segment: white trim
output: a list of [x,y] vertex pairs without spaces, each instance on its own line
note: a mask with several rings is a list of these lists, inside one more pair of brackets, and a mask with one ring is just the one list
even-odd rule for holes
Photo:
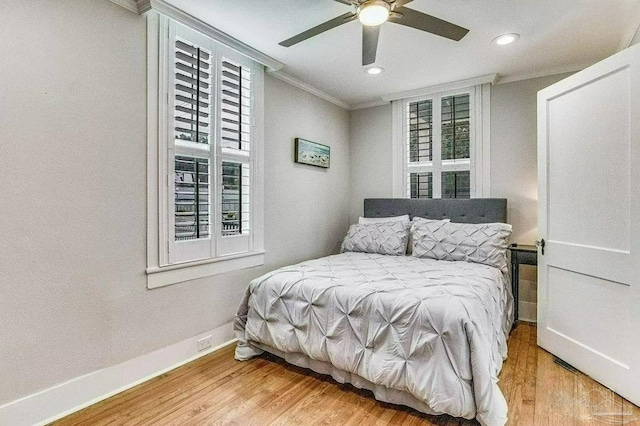
[[[148,75],[147,108],[148,112],[147,159],[147,288],[151,289],[242,269],[264,265],[264,170],[263,128],[264,124],[263,107],[263,66],[200,33],[191,30],[165,16],[155,12],[147,14],[148,38]],[[176,244],[172,235],[173,183],[173,162],[168,160],[176,149],[173,145],[170,100],[174,99],[169,81],[171,56],[168,42],[176,36],[200,39],[200,43],[212,52],[215,78],[219,78],[218,64],[223,56],[234,61],[250,66],[252,70],[252,89],[255,115],[252,125],[252,156],[240,160],[254,167],[250,174],[253,194],[251,210],[251,232],[237,237],[216,237],[197,241],[198,245]],[[219,137],[219,120],[216,119],[214,135],[216,151],[209,156],[211,163],[216,165],[229,157],[221,151]],[[216,167],[212,180],[212,188],[219,188],[220,167]],[[221,235],[220,228],[213,228],[213,236]],[[220,115],[218,110],[212,112],[213,118]],[[221,200],[219,192],[213,199]]]
[[270,70],[279,70],[284,67],[284,64],[217,29],[206,23],[169,4],[164,0],[138,0],[137,6],[139,15],[145,14],[152,10],[162,14],[206,36],[215,40],[265,66]]
[[424,96],[442,92],[446,92],[457,89],[471,87],[488,83],[495,84],[499,74],[492,74],[484,76],[447,83],[423,88],[381,96],[382,99],[386,101],[392,101],[402,99],[408,99],[416,97]]
[[621,40],[616,52],[621,51],[631,46],[631,43],[636,35],[640,30],[640,10],[637,10],[634,17],[633,16],[632,22]]
[[480,86],[482,115],[481,119],[482,133],[480,134],[481,156],[477,157],[476,161],[477,173],[477,182],[481,182],[481,188],[476,194],[477,197],[490,198],[491,196],[491,134],[491,101],[491,84],[484,84]]
[[567,66],[559,67],[543,71],[534,72],[509,75],[509,76],[500,77],[496,83],[497,85],[502,84],[538,78],[561,74],[567,73],[571,73],[580,71],[592,65],[594,63],[586,63],[577,65],[575,64]]
[[[118,364],[74,378],[68,381],[0,406],[0,424],[13,426],[44,425],[73,413],[192,361],[234,343],[232,321],[187,339],[152,352]],[[197,340],[210,335],[213,347],[201,352],[197,352]]]
[[233,271],[264,265],[265,251],[257,251],[208,259],[196,262],[189,262],[160,267],[150,267],[146,269],[147,277],[147,289],[153,289],[205,277],[217,275]]
[[316,96],[332,103],[344,109],[348,110],[352,109],[350,105],[330,95],[325,92],[318,89],[291,76],[281,71],[268,69],[267,72],[270,75],[278,79],[288,83],[292,85]]
[[404,117],[403,112],[405,103],[402,100],[392,101],[392,191],[393,198],[406,198],[406,180],[405,163],[406,149],[404,136],[405,132]]
[[115,4],[125,8],[126,9],[134,13],[138,14],[138,7],[136,1],[132,0],[108,0]]
[[160,248],[159,239],[163,229],[167,229],[163,221],[164,216],[160,216],[159,206],[163,204],[159,201],[160,193],[158,183],[162,175],[159,169],[160,164],[166,164],[166,161],[159,159],[161,154],[158,149],[159,125],[159,84],[161,80],[159,74],[159,15],[151,14],[147,16],[147,150],[147,177],[146,181],[147,191],[147,265],[157,265],[164,261]]
[[391,101],[386,101],[381,99],[379,100],[375,100],[367,102],[351,105],[350,104],[349,110],[356,110],[363,109],[380,106],[384,105],[388,105]]

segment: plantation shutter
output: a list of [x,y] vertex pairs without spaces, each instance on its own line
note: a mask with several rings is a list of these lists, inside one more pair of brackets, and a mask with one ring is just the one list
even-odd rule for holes
[[407,194],[409,198],[433,198],[433,166],[434,144],[433,111],[433,99],[427,99],[408,103],[406,107],[406,124],[407,132],[405,136],[407,143],[407,157],[405,160],[407,163]]
[[406,196],[410,198],[471,198],[471,155],[472,135],[471,128],[473,96],[468,92],[453,94],[436,94],[429,98],[412,101],[405,101],[404,105],[406,154],[405,165]]
[[167,72],[167,100],[171,114],[168,118],[167,165],[169,193],[167,199],[169,211],[167,223],[169,246],[168,263],[187,262],[249,252],[255,246],[252,231],[253,171],[255,127],[255,79],[261,83],[261,76],[253,73],[262,71],[255,62],[203,35],[172,22],[169,28],[168,55],[171,59]]
[[210,157],[209,138],[211,131],[210,121],[211,75],[211,53],[192,43],[178,39],[175,42],[175,108],[174,115],[175,123],[175,240],[180,241],[210,237]]
[[254,105],[253,100],[252,75],[250,67],[225,55],[220,62],[221,75],[220,108],[221,124],[222,182],[222,236],[226,237],[246,234],[250,231],[251,201],[250,168]]
[[441,187],[441,198],[470,198],[471,186],[470,175],[470,169],[448,171],[446,160],[470,160],[470,128],[471,112],[470,103],[471,97],[469,92],[457,95],[443,96],[441,100],[441,128],[442,150],[443,167]]

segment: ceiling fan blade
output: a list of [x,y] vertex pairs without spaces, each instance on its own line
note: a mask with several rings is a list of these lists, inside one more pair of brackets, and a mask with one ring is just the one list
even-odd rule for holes
[[279,43],[280,46],[289,47],[336,27],[354,20],[357,18],[357,14],[349,12],[325,22]]
[[395,4],[394,2],[394,7],[397,8],[398,8],[407,4],[414,0],[396,0]]
[[375,62],[378,43],[380,31],[381,26],[369,26],[363,25],[362,28],[363,39],[362,40],[362,65],[364,66],[369,65]]
[[390,16],[388,21],[410,27],[437,35],[446,38],[457,41],[463,38],[470,30],[459,26],[433,16],[422,13],[415,10],[403,7],[397,7],[393,10],[402,14],[401,18]]
[[[334,1],[347,5],[351,6],[354,4],[351,1],[347,0],[334,0]],[[410,1],[412,0],[408,0]]]

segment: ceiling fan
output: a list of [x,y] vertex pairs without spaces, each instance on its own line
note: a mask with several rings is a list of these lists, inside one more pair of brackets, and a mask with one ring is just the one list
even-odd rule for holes
[[279,43],[280,46],[289,47],[329,30],[357,19],[362,23],[363,34],[362,65],[366,66],[375,62],[381,24],[387,21],[413,28],[456,41],[460,41],[470,30],[438,18],[403,6],[413,0],[333,0],[340,3],[354,7],[355,11],[346,13],[303,32]]

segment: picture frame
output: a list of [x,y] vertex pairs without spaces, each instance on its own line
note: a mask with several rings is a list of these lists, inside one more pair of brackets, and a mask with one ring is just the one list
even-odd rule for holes
[[324,145],[301,138],[295,138],[294,161],[298,163],[323,168],[330,168],[330,146]]

